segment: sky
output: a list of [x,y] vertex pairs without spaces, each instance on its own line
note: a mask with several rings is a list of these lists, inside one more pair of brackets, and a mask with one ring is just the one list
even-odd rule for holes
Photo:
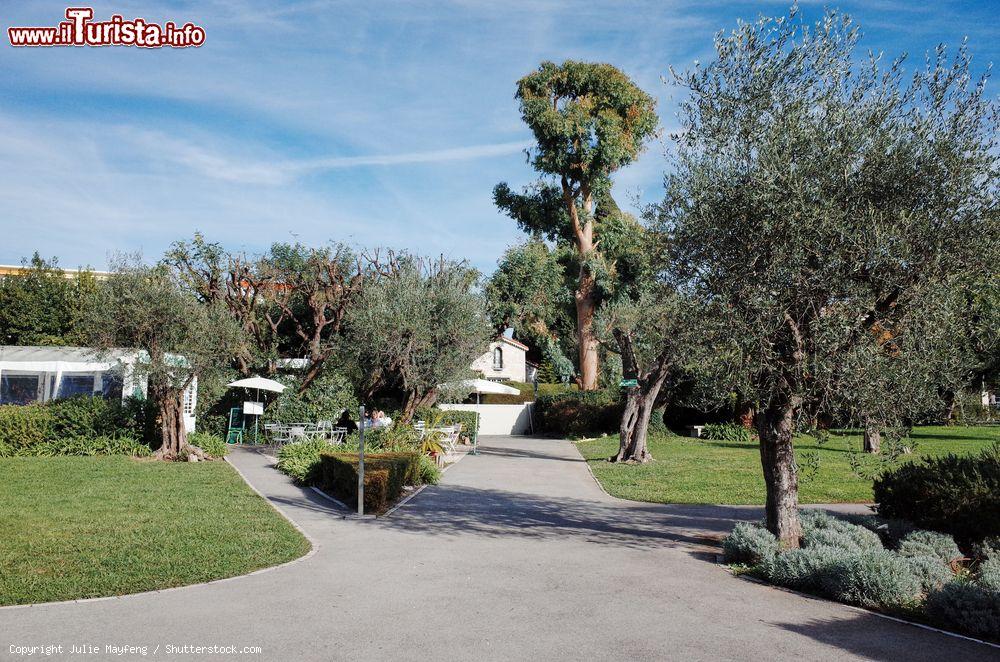
[[[713,58],[713,35],[759,15],[786,15],[788,2],[747,2],[555,0],[274,0],[142,1],[92,2],[97,21],[115,14],[156,22],[197,23],[207,31],[204,46],[186,49],[90,48],[11,48],[6,27],[57,25],[68,5],[42,0],[0,0],[3,41],[0,54],[0,264],[16,264],[36,250],[63,266],[104,268],[114,252],[138,252],[155,261],[172,242],[199,232],[233,250],[256,254],[278,241],[341,242],[360,248],[385,247],[466,260],[488,274],[506,248],[524,239],[514,223],[492,206],[492,187],[503,180],[516,189],[536,179],[523,151],[533,143],[514,100],[515,82],[545,60],[575,59],[613,63],[657,99],[663,138],[651,143],[639,160],[615,176],[615,198],[634,213],[661,196],[669,131],[678,125],[675,111],[680,91],[663,82],[670,65],[681,70]],[[906,52],[915,66],[939,43],[957,46],[966,36],[979,70],[1000,59],[1000,0],[918,2],[901,0],[826,3],[853,15],[864,33],[861,46],[893,56]],[[800,3],[805,19],[817,20],[825,3]]]

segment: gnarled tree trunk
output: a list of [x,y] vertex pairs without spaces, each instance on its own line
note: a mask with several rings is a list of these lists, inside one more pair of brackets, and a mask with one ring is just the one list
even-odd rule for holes
[[648,449],[647,441],[649,421],[663,384],[669,371],[669,353],[665,350],[659,355],[650,371],[642,371],[637,361],[631,337],[617,328],[613,332],[619,347],[622,359],[624,379],[636,379],[638,386],[628,388],[625,406],[620,427],[620,444],[618,453],[608,460],[612,462],[633,462],[644,463],[653,459]]
[[408,391],[406,401],[400,416],[400,423],[410,423],[417,409],[425,406],[429,406],[433,405],[437,397],[437,389],[430,389],[432,390],[422,393],[415,391]]
[[799,548],[802,531],[798,515],[798,481],[792,441],[794,429],[794,415],[800,404],[798,397],[788,397],[771,402],[758,413],[757,418],[761,460],[766,486],[765,520],[768,529],[777,536],[782,546],[786,548]]
[[160,392],[158,400],[161,426],[161,445],[155,456],[161,459],[176,459],[186,444],[186,431],[183,418],[183,389],[160,387]]

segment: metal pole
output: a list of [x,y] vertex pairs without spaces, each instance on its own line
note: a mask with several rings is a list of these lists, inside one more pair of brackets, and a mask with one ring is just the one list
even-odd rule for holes
[[478,435],[480,423],[480,394],[477,390],[476,394],[477,398],[476,409],[476,414],[474,430],[473,449],[472,454],[478,456]]
[[364,517],[364,441],[365,415],[365,409],[363,405],[359,407],[359,454],[358,477],[358,516]]

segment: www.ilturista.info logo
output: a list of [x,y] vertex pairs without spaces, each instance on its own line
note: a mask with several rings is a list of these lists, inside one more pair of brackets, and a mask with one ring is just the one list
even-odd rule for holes
[[9,27],[7,31],[11,46],[19,47],[92,46],[132,46],[146,48],[170,47],[175,48],[198,47],[205,43],[206,34],[204,28],[189,22],[179,27],[172,21],[161,25],[149,22],[142,18],[127,20],[116,14],[107,21],[92,21],[94,13],[91,7],[70,7],[65,10],[66,20],[53,27]]

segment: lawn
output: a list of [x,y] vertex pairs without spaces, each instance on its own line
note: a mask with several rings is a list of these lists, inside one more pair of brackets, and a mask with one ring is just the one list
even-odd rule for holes
[[242,574],[296,558],[308,552],[309,542],[265,501],[248,488],[232,467],[223,462],[169,463],[120,457],[0,458],[0,605],[31,603],[123,594],[183,585]]
[[[636,466],[611,464],[603,460],[617,452],[618,437],[608,437],[579,443],[578,447],[601,484],[612,495],[631,500],[668,503],[764,504],[765,490],[757,445],[670,436],[655,436],[650,439],[650,448],[655,460],[647,465]],[[802,503],[868,502],[872,499],[872,483],[853,474],[849,461],[849,449],[859,447],[861,437],[844,433],[831,435],[829,441],[819,446],[813,437],[798,437],[795,441],[796,452],[817,452],[820,460],[818,472],[811,478],[800,478],[800,499]],[[970,454],[1000,440],[1000,427],[941,427],[917,427],[910,436],[915,445],[913,459],[923,455]]]

